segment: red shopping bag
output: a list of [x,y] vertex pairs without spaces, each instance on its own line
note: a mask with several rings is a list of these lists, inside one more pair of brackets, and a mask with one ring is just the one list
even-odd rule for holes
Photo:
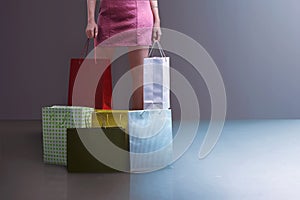
[[87,54],[89,46],[89,41],[88,39],[83,50],[85,56],[81,54],[81,58],[72,58],[70,65],[69,83],[68,94],[68,106],[82,106],[93,107],[97,109],[104,109],[108,110],[112,109],[112,88],[111,65],[109,59],[99,59],[85,58]]

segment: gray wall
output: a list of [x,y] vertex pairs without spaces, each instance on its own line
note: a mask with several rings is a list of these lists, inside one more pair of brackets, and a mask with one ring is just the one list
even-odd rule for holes
[[[227,93],[228,103],[228,119],[275,118],[300,118],[300,112],[300,77],[300,1],[296,0],[194,0],[184,1],[180,0],[166,1],[160,0],[160,13],[163,27],[170,28],[184,33],[195,39],[206,48],[218,66],[223,77]],[[39,119],[41,115],[41,107],[54,104],[67,104],[67,89],[69,66],[69,58],[78,57],[85,41],[86,9],[85,0],[53,0],[49,1],[31,0],[25,1],[17,0],[3,1],[0,10],[2,29],[1,28],[0,101],[0,119]],[[200,101],[201,113],[204,118],[208,118],[210,114],[210,104],[209,95],[201,77],[193,76],[193,69],[186,64],[186,68],[181,72],[188,77],[196,90]],[[184,61],[174,55],[172,62],[174,68],[181,69]],[[173,99],[173,109],[176,116],[181,112],[176,107],[177,101]]]

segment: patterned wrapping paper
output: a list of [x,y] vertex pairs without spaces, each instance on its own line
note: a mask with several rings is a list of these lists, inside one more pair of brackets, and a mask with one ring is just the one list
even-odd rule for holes
[[94,110],[93,108],[84,107],[76,106],[54,106],[50,107],[42,107],[42,118],[43,140],[43,159],[45,163],[67,166],[67,149],[66,145],[67,139],[67,134],[66,132],[67,128],[86,128],[91,126],[91,115]]

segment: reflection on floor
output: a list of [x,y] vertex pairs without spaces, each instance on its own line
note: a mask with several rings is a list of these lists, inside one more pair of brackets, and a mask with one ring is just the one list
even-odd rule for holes
[[[207,199],[211,200],[218,199],[238,200],[243,199],[255,200],[262,199],[300,199],[300,120],[246,120],[244,121],[226,121],[221,137],[216,146],[209,156],[202,160],[197,157],[200,146],[207,129],[208,122],[201,122],[197,137],[186,153],[178,160],[166,169],[146,174],[128,174],[124,173],[102,174],[69,174],[64,167],[47,165],[42,163],[42,146],[41,121],[0,121],[0,197],[5,200],[16,199],[29,200],[39,199],[74,200],[78,199],[143,200],[164,199],[168,200],[197,199]],[[178,129],[178,124],[174,122],[174,131]]]

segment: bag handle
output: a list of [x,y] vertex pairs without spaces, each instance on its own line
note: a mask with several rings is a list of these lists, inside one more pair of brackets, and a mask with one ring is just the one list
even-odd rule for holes
[[148,57],[150,57],[152,52],[155,45],[156,43],[157,45],[159,50],[162,57],[166,57],[166,56],[163,49],[158,40],[155,40],[153,43],[151,48],[148,54]]
[[[87,57],[89,49],[90,42],[90,38],[87,38],[87,39],[83,48],[80,55],[80,58],[85,59]],[[95,64],[97,64],[96,51],[96,47],[94,50],[94,60]]]
[[90,39],[88,37],[83,48],[80,55],[80,58],[85,58],[87,56],[89,48]]

